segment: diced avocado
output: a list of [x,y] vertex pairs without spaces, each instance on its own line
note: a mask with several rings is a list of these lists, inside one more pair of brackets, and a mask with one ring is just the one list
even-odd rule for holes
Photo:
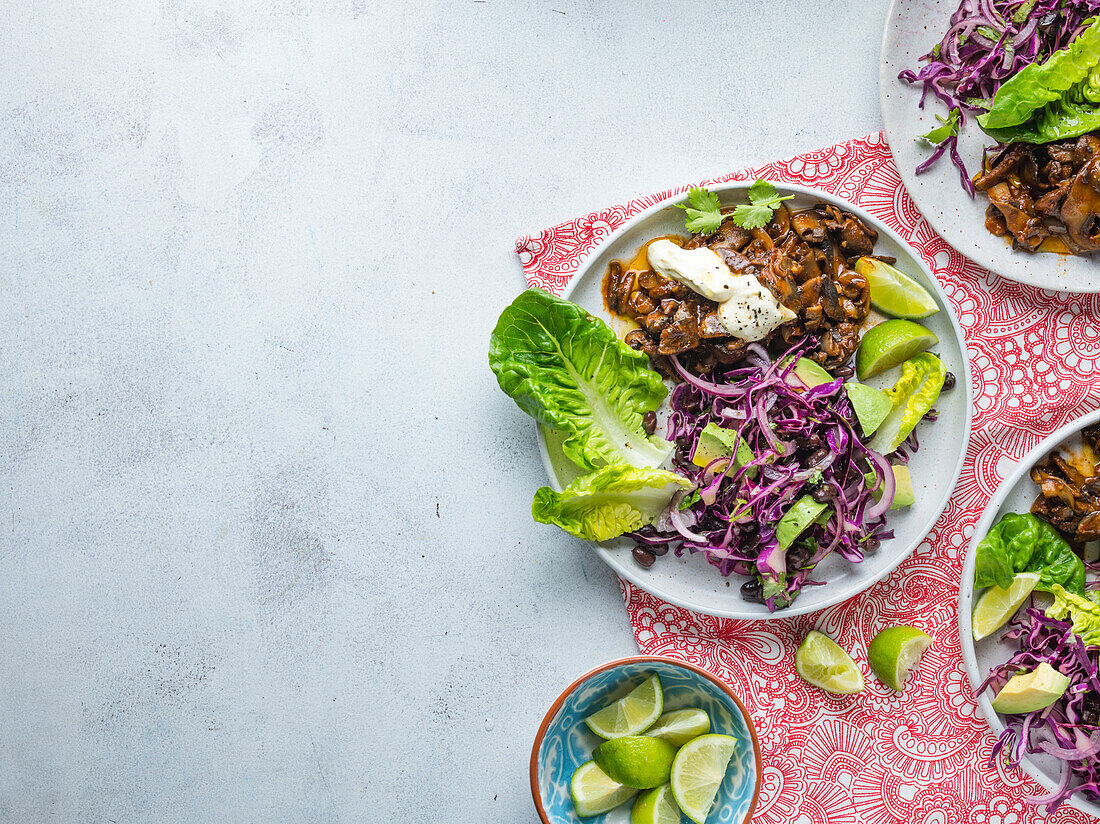
[[827,508],[828,504],[815,501],[810,495],[803,495],[793,503],[790,509],[782,516],[776,527],[776,536],[779,546],[783,549],[789,548],[802,532]]
[[691,462],[700,467],[705,467],[718,458],[732,456],[736,451],[735,463],[741,467],[754,459],[753,453],[744,440],[739,438],[736,432],[719,426],[713,422],[706,425],[700,434]]
[[999,692],[992,702],[993,709],[1003,714],[1022,714],[1048,708],[1064,694],[1070,683],[1070,679],[1053,668],[1047,663],[1043,662],[1031,673],[1018,674],[1012,677]]
[[844,386],[865,435],[870,437],[891,411],[893,407],[893,402],[884,392],[864,384],[853,382],[846,382]]
[[795,364],[793,371],[796,377],[804,383],[807,388],[812,388],[816,386],[831,382],[836,379],[817,363],[809,359],[802,357]]
[[[911,473],[907,465],[893,465],[892,468],[895,480],[895,490],[894,499],[889,509],[893,510],[912,506],[915,502],[915,494],[912,483]],[[869,485],[875,483],[877,476],[873,473],[866,473],[865,477]],[[873,497],[877,500],[881,497],[881,491],[877,490],[872,492]]]

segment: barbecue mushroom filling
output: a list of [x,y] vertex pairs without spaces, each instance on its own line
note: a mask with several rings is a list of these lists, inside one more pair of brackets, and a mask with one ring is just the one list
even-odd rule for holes
[[1073,140],[1044,144],[1014,143],[995,148],[983,158],[982,170],[972,178],[975,188],[986,193],[990,201],[986,211],[986,229],[995,235],[1011,238],[1014,248],[1030,252],[1051,251],[1083,255],[1100,251],[1100,138],[1096,132]]
[[878,233],[851,214],[825,203],[808,209],[792,213],[783,205],[777,209],[771,222],[763,229],[743,229],[728,219],[711,235],[694,235],[682,244],[684,249],[709,248],[725,263],[733,277],[751,276],[769,291],[782,309],[785,322],[762,335],[733,336],[721,315],[721,306],[678,280],[662,276],[641,255],[630,263],[612,262],[604,282],[604,297],[609,310],[637,322],[639,327],[626,335],[626,343],[650,356],[657,369],[669,375],[668,355],[676,355],[686,367],[699,374],[710,372],[718,365],[735,363],[744,357],[751,338],[760,337],[760,344],[781,341],[787,347],[806,337],[815,343],[807,355],[829,370],[848,362],[859,344],[859,330],[870,309],[868,281],[853,269],[859,257],[872,255]]
[[[1100,539],[1100,480],[1095,463],[1089,460],[1069,461],[1059,453],[1052,453],[1030,469],[1030,478],[1040,487],[1040,493],[1031,507],[1031,512],[1051,523],[1080,555],[1086,542]],[[1083,439],[1094,455],[1100,451],[1100,425],[1082,430]]]

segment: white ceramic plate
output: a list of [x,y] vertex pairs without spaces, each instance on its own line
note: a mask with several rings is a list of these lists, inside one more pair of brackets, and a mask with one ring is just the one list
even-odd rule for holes
[[[917,502],[913,507],[889,513],[888,524],[897,537],[883,542],[879,551],[855,565],[837,556],[823,560],[814,578],[828,582],[824,587],[806,587],[790,608],[771,614],[764,605],[747,602],[741,597],[740,586],[746,579],[736,575],[724,578],[699,555],[677,558],[670,552],[647,570],[631,559],[632,541],[624,539],[594,545],[598,554],[617,574],[662,599],[693,610],[722,617],[753,619],[783,618],[818,610],[852,597],[890,573],[921,542],[943,510],[957,480],[965,453],[971,425],[970,370],[962,335],[943,290],[921,260],[892,230],[859,208],[823,192],[790,185],[776,185],[781,194],[796,196],[788,205],[797,210],[822,201],[836,205],[858,216],[880,233],[875,252],[897,257],[897,266],[921,282],[934,296],[942,311],[921,322],[933,330],[941,342],[934,348],[957,379],[956,388],[942,394],[938,403],[939,419],[935,424],[922,424],[917,430],[922,446],[910,462]],[[602,281],[612,259],[630,259],[645,241],[664,234],[685,234],[683,212],[671,204],[687,201],[682,195],[657,204],[623,225],[586,261],[563,295],[609,323],[622,336],[628,327],[622,319],[613,318],[603,306]],[[559,437],[539,429],[539,443],[550,481],[558,490],[576,477],[577,470],[561,453]],[[725,205],[747,202],[748,182],[712,187]],[[901,370],[899,366],[867,382],[882,388],[892,386]]]
[[[1023,458],[1008,477],[1004,479],[987,505],[973,533],[962,573],[959,601],[959,626],[962,655],[972,688],[977,689],[992,667],[1009,659],[1018,649],[1013,643],[1000,641],[998,632],[978,642],[973,641],[971,619],[975,595],[973,583],[977,543],[988,533],[991,526],[1006,512],[1028,512],[1037,494],[1037,488],[1028,475],[1032,466],[1044,456],[1061,447],[1075,447],[1080,444],[1079,431],[1100,421],[1100,411],[1095,411],[1066,425],[1042,441]],[[1047,755],[1027,755],[1022,762],[1023,769],[1049,791],[1058,784],[1060,762]],[[1004,718],[992,708],[988,691],[976,699],[995,734],[999,735],[1005,728]],[[1071,798],[1071,805],[1100,819],[1100,805],[1083,799]]]
[[[914,169],[930,155],[931,149],[916,139],[938,125],[935,114],[946,115],[943,105],[930,97],[924,109],[917,108],[921,92],[920,86],[906,84],[896,78],[901,70],[919,67],[918,58],[929,51],[947,30],[949,18],[958,6],[958,0],[894,0],[887,18],[881,51],[879,89],[886,137],[905,186],[918,208],[934,229],[957,250],[988,269],[1007,278],[1051,290],[1074,292],[1100,292],[1100,257],[1081,257],[1043,253],[1035,254],[1013,251],[1008,240],[991,235],[983,225],[988,199],[980,194],[972,200],[961,187],[958,171],[946,155],[924,174],[917,176]],[[971,175],[979,169],[983,147],[992,142],[970,119],[959,137],[959,151]]]

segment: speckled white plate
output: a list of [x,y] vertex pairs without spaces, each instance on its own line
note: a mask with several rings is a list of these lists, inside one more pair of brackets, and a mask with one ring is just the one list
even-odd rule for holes
[[[980,194],[972,200],[961,187],[958,171],[946,156],[919,177],[914,170],[933,151],[916,138],[938,125],[935,114],[946,115],[943,105],[929,98],[924,109],[917,108],[921,92],[920,86],[906,84],[896,78],[901,70],[919,67],[918,59],[942,38],[959,0],[894,0],[887,18],[881,51],[879,89],[886,137],[905,186],[918,208],[934,229],[957,250],[997,274],[1016,281],[1056,291],[1100,292],[1100,257],[1082,257],[1044,253],[1034,254],[1014,251],[1007,240],[991,235],[983,225],[988,199]],[[959,151],[971,175],[979,169],[983,147],[992,142],[971,119],[960,134]]]
[[[959,626],[962,655],[972,688],[977,689],[992,667],[1007,660],[1018,649],[1010,642],[1001,642],[1000,631],[978,642],[973,641],[971,618],[976,593],[973,587],[976,546],[1002,514],[1013,512],[1028,512],[1038,490],[1027,474],[1035,463],[1050,452],[1063,447],[1075,447],[1080,444],[1079,431],[1100,421],[1100,410],[1073,421],[1049,436],[1028,453],[1002,482],[986,507],[974,530],[962,572],[959,600]],[[1024,771],[1050,791],[1058,784],[1060,761],[1046,755],[1028,755],[1022,762]],[[1004,717],[992,708],[989,691],[976,698],[995,735],[999,735],[1005,728]],[[1069,804],[1100,819],[1100,805],[1082,799],[1072,798]]]
[[[631,559],[632,542],[624,539],[594,545],[596,552],[619,575],[666,601],[703,613],[729,618],[760,619],[788,617],[819,610],[854,596],[890,573],[921,542],[945,507],[961,469],[971,427],[970,372],[962,334],[946,296],[919,256],[893,231],[861,209],[831,195],[802,187],[777,183],[780,194],[796,196],[788,205],[797,210],[824,200],[853,213],[880,233],[875,252],[896,257],[898,267],[918,280],[934,297],[941,311],[922,322],[938,336],[940,343],[934,348],[957,379],[956,388],[943,394],[936,406],[940,417],[935,424],[922,424],[918,431],[922,446],[910,462],[917,502],[913,507],[889,513],[888,525],[897,537],[883,542],[880,550],[857,565],[833,555],[820,564],[815,578],[828,582],[825,586],[805,588],[789,609],[772,614],[764,606],[743,600],[738,589],[745,579],[735,575],[725,578],[701,556],[663,556],[647,571]],[[685,234],[683,212],[672,205],[687,200],[682,195],[659,203],[625,223],[590,256],[563,295],[612,325],[623,336],[626,322],[609,314],[603,304],[602,280],[612,259],[630,259],[648,239],[669,234]],[[577,476],[576,467],[561,453],[559,436],[539,429],[540,450],[552,485],[559,489]],[[746,203],[748,182],[712,187],[724,204]],[[899,366],[867,382],[882,388],[892,386],[901,370]]]

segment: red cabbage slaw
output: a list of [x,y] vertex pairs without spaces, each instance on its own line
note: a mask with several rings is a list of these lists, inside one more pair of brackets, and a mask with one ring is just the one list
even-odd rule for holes
[[1079,793],[1091,800],[1100,800],[1100,694],[1100,649],[1088,646],[1073,631],[1071,621],[1055,620],[1032,605],[1011,623],[1003,638],[1017,643],[1020,649],[1006,662],[993,668],[988,677],[976,691],[980,694],[989,686],[997,693],[1016,672],[1032,670],[1044,661],[1070,679],[1070,684],[1063,696],[1050,707],[1026,714],[1007,716],[1008,723],[993,748],[990,763],[1003,751],[1012,766],[1018,766],[1025,754],[1045,753],[1063,762],[1061,781],[1050,793],[1025,798],[1030,804],[1046,807],[1050,814],[1072,795]]
[[[819,561],[834,552],[856,563],[894,533],[884,528],[885,514],[894,499],[894,474],[887,459],[865,445],[859,423],[840,379],[808,389],[793,375],[794,363],[806,347],[801,342],[773,363],[762,346],[753,343],[744,362],[702,378],[691,373],[672,355],[669,360],[683,382],[672,391],[666,437],[677,445],[673,460],[677,471],[695,481],[698,499],[681,510],[682,494],[674,501],[667,519],[629,535],[651,550],[700,553],[725,576],[735,573],[752,578],[741,589],[747,599],[765,602],[770,611],[788,606],[804,586],[823,584],[809,578]],[[701,431],[711,422],[736,432],[752,451],[754,459],[739,467],[733,458],[717,458],[702,469],[691,462]],[[792,503],[806,493],[816,493],[815,501],[828,502],[827,515],[811,524],[789,548],[780,547],[775,526]],[[911,450],[917,448],[914,439],[904,445]]]
[[[926,64],[916,71],[908,69],[898,74],[899,79],[910,84],[922,84],[919,106],[923,108],[929,93],[960,115],[959,129],[965,124],[967,113],[983,113],[1000,85],[1026,65],[1043,60],[1067,46],[1083,29],[1088,19],[1100,11],[1100,0],[963,0],[950,19],[950,24],[942,40],[919,60]],[[958,152],[956,133],[940,143],[931,156],[915,168],[918,175],[927,170],[946,152],[959,170],[962,186],[973,198],[974,189],[964,163]]]

